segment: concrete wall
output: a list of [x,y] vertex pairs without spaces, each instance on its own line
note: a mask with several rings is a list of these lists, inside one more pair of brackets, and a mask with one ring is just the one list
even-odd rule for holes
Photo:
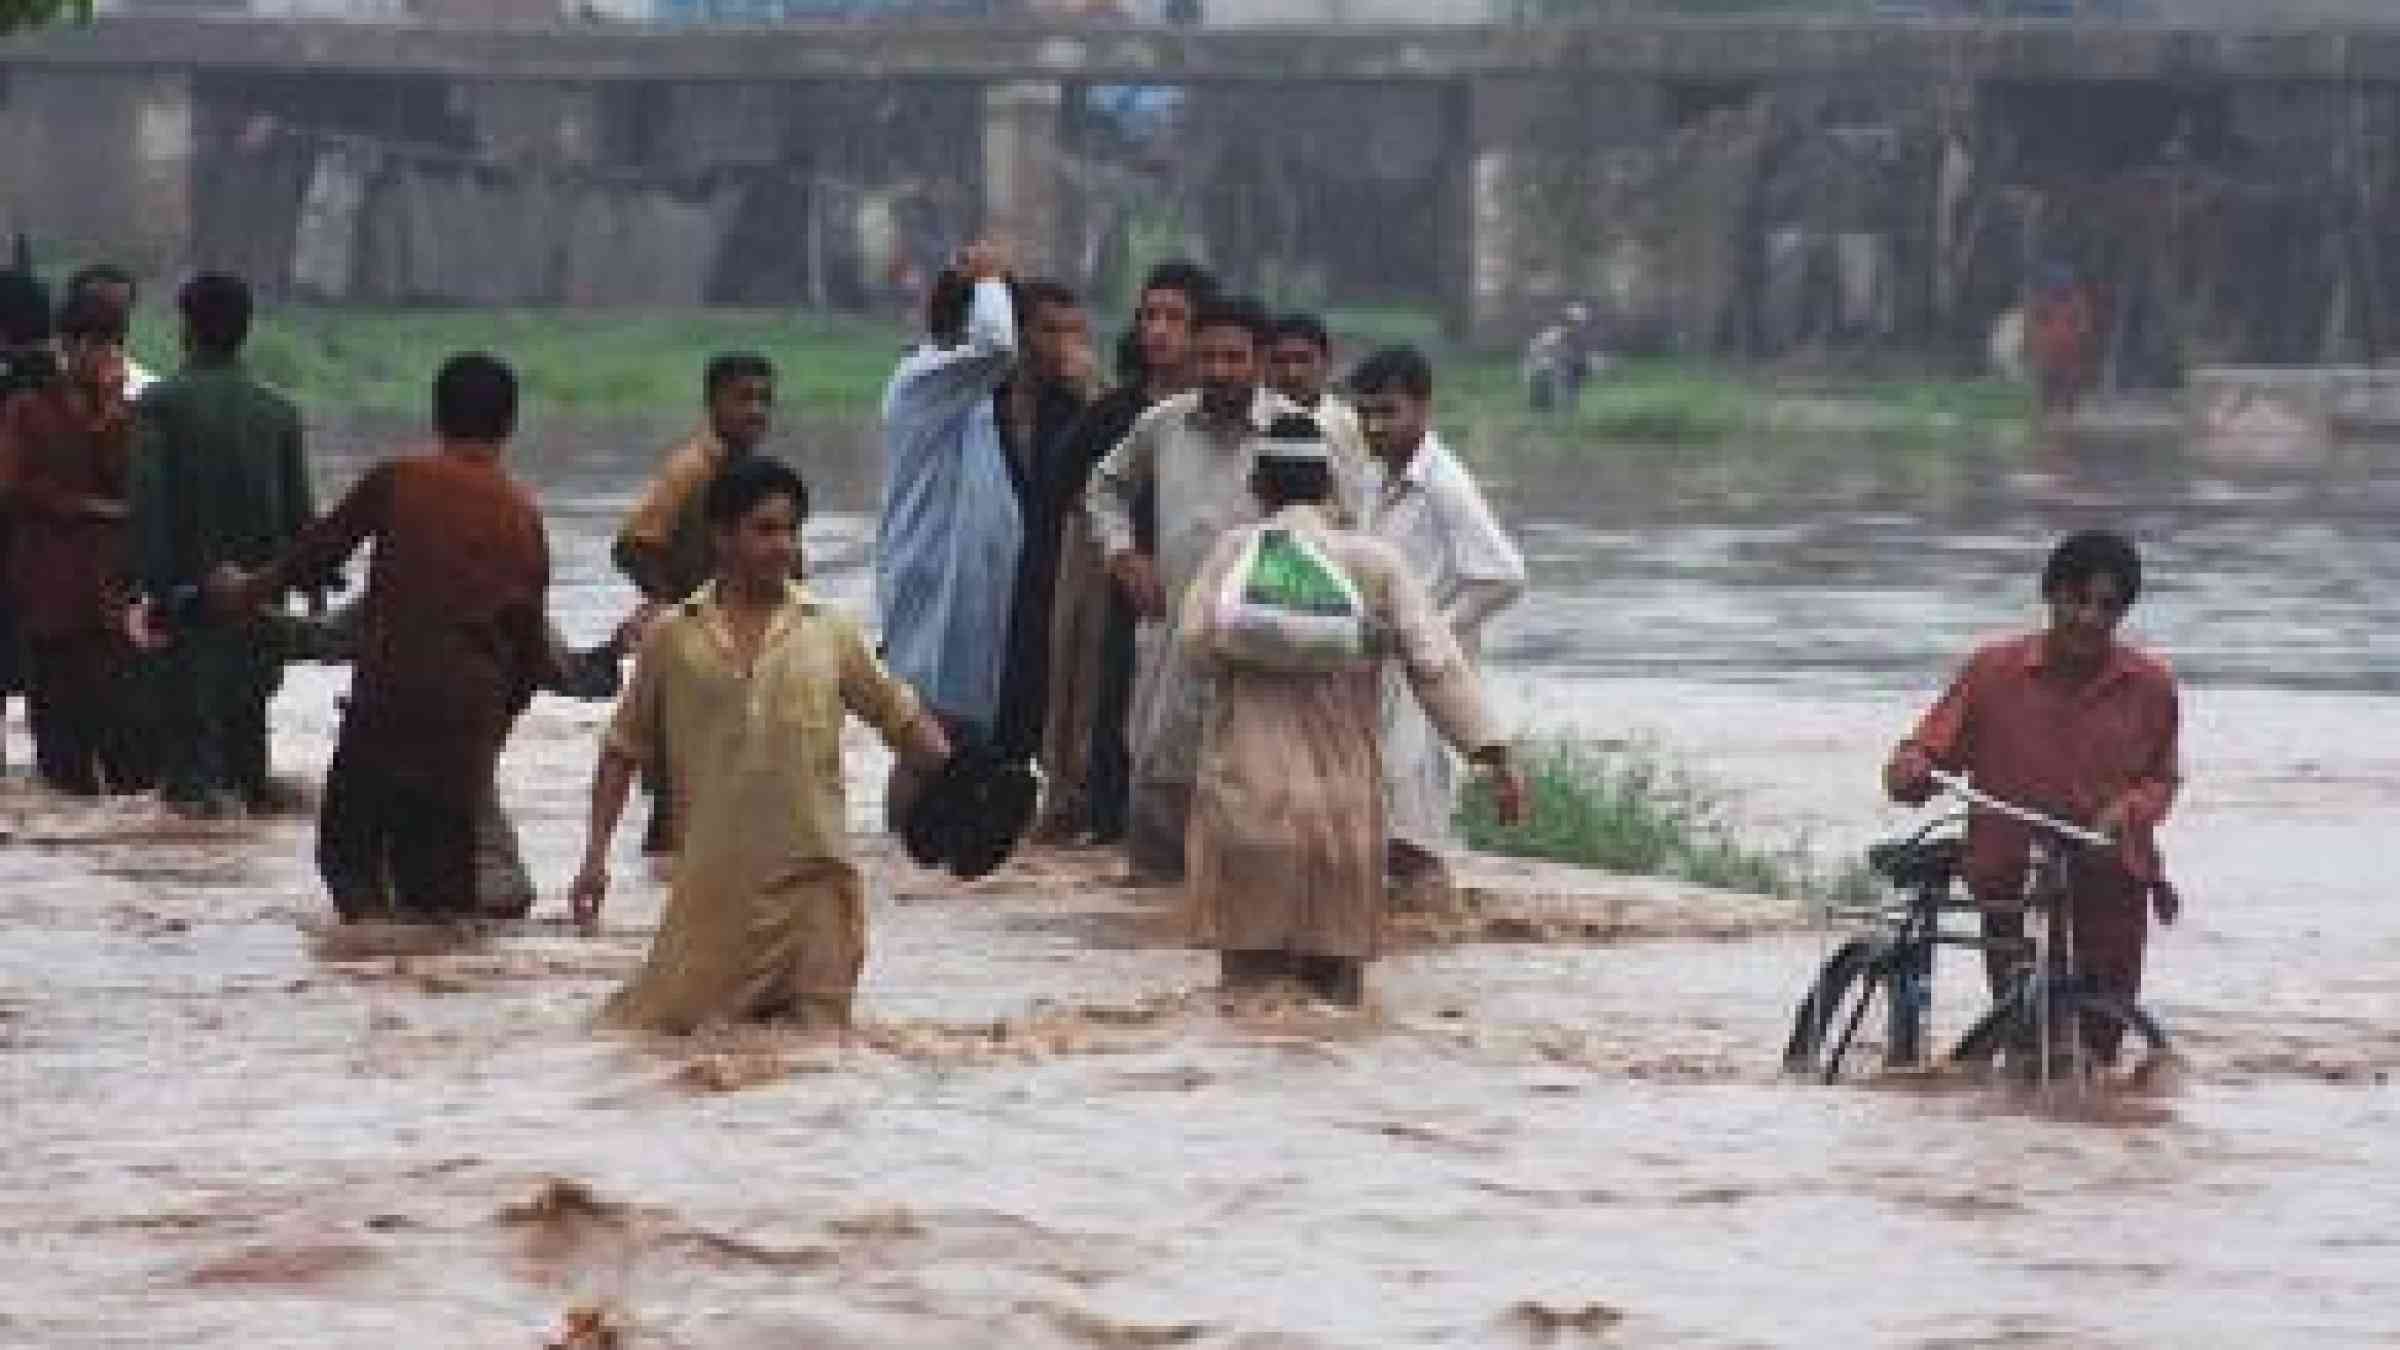
[[169,268],[181,258],[191,231],[194,104],[188,75],[125,72],[10,71],[0,103],[0,226],[46,241],[75,240],[152,272]]

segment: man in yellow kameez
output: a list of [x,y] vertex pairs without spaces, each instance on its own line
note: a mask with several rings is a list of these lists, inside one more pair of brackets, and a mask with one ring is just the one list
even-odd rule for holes
[[1504,820],[1521,815],[1524,786],[1493,723],[1479,680],[1426,591],[1391,544],[1329,523],[1335,471],[1314,421],[1284,416],[1255,444],[1251,484],[1269,527],[1285,530],[1312,545],[1356,586],[1371,640],[1369,659],[1325,671],[1269,668],[1228,657],[1218,605],[1229,574],[1240,565],[1252,531],[1236,528],[1218,541],[1184,594],[1179,634],[1187,655],[1212,681],[1187,844],[1188,892],[1196,944],[1219,950],[1228,988],[1293,977],[1330,1002],[1356,1004],[1363,995],[1363,966],[1381,953],[1384,908],[1385,811],[1380,743],[1382,664],[1396,661],[1439,733],[1494,779]]
[[609,884],[609,848],[637,771],[661,769],[689,814],[670,896],[642,970],[608,1002],[601,1020],[620,1028],[686,1033],[710,1023],[774,1019],[825,1029],[846,1026],[865,953],[864,885],[849,854],[840,737],[845,711],[869,723],[901,755],[935,768],[950,754],[944,734],[907,685],[883,669],[856,620],[819,603],[791,576],[807,494],[797,474],[777,461],[753,457],[729,466],[710,483],[703,504],[717,558],[716,578],[671,611],[649,634],[605,741],[595,779],[587,850],[570,898],[577,921],[591,927]]

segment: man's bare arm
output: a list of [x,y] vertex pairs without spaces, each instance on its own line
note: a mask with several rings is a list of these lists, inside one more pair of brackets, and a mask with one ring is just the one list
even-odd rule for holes
[[609,884],[608,855],[638,770],[636,760],[611,748],[602,749],[596,766],[590,802],[586,844],[581,868],[570,892],[570,910],[575,922],[587,931],[597,928],[598,914]]

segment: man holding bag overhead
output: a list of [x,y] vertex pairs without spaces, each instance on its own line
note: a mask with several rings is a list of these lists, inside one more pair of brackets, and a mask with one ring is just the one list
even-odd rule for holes
[[1383,663],[1396,661],[1438,730],[1493,779],[1503,819],[1521,817],[1525,788],[1496,729],[1478,678],[1424,588],[1390,544],[1329,524],[1334,474],[1317,423],[1284,415],[1255,444],[1250,483],[1265,519],[1228,532],[1211,551],[1184,596],[1179,636],[1187,655],[1212,682],[1187,847],[1194,940],[1219,951],[1229,989],[1293,978],[1327,1001],[1355,1006],[1362,999],[1364,964],[1380,954],[1384,905],[1385,814],[1379,730]]

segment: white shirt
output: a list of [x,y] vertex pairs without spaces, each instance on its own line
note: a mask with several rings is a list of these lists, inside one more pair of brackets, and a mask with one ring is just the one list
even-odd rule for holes
[[[1527,585],[1522,555],[1501,528],[1475,482],[1434,433],[1429,431],[1406,469],[1395,477],[1380,460],[1369,463],[1368,531],[1394,545],[1426,585],[1441,616],[1471,659],[1477,654],[1482,626],[1494,615],[1520,598]],[[1451,842],[1456,775],[1450,756],[1414,698],[1387,673],[1382,725],[1387,827],[1391,837],[1437,855]]]
[[1368,530],[1394,544],[1417,570],[1441,612],[1470,654],[1475,653],[1481,629],[1492,616],[1522,597],[1528,579],[1522,554],[1500,526],[1476,483],[1434,432],[1428,431],[1407,468],[1395,477],[1380,460],[1369,463]]

